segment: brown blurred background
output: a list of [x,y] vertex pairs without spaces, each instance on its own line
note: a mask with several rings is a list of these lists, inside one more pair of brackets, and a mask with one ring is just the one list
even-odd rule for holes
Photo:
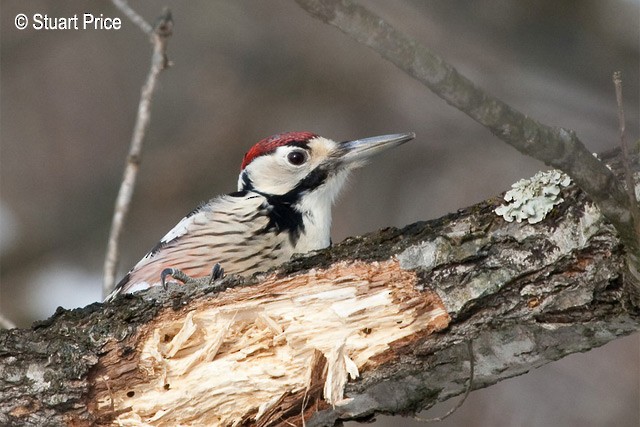
[[[160,77],[135,198],[122,247],[121,273],[125,271],[193,206],[215,195],[234,190],[242,154],[258,139],[285,130],[309,130],[338,140],[415,130],[417,140],[376,159],[370,166],[357,172],[334,211],[333,241],[390,225],[397,226],[436,217],[501,193],[515,180],[529,176],[545,166],[518,153],[371,51],[307,15],[292,0],[252,1],[138,1],[133,6],[151,22],[166,4],[173,10],[175,25],[168,52],[175,65]],[[142,33],[107,2],[1,0],[0,140],[0,312],[23,327],[52,314],[57,306],[75,308],[100,299],[101,271],[110,220],[134,121],[141,86],[148,70],[151,49]],[[639,0],[486,0],[388,1],[366,1],[369,8],[449,61],[478,85],[543,123],[574,129],[591,151],[603,151],[618,144],[615,98],[611,77],[614,70],[623,71],[628,141],[638,140]],[[574,355],[525,375],[473,393],[461,410],[441,425],[518,426],[636,426],[640,424],[640,342],[637,334],[582,355]],[[18,13],[66,17],[86,12],[123,19],[123,28],[117,31],[53,31],[17,30],[13,20]],[[410,419],[378,417],[380,425],[415,425]],[[423,416],[440,415],[455,402],[447,402]]]

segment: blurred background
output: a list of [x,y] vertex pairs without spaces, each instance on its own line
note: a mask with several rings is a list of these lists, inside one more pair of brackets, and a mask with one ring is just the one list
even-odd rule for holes
[[[520,178],[531,176],[545,165],[524,157],[373,52],[306,14],[293,0],[251,1],[147,1],[134,2],[136,10],[152,23],[166,4],[172,9],[175,25],[168,52],[174,66],[160,76],[135,197],[122,243],[121,274],[125,272],[183,216],[200,202],[235,189],[242,155],[253,143],[274,133],[291,130],[308,130],[338,140],[409,131],[417,132],[417,140],[377,158],[371,165],[357,172],[334,210],[333,241],[389,226],[399,226],[436,217],[499,194]],[[149,69],[150,47],[142,33],[108,2],[23,0],[2,0],[0,7],[0,312],[21,327],[51,315],[58,306],[73,309],[101,299],[101,271],[112,212],[135,119],[141,86]],[[544,124],[572,128],[593,152],[610,149],[619,143],[612,72],[623,71],[628,141],[638,140],[640,8],[639,0],[476,0],[378,0],[365,2],[373,11],[444,58],[481,87]],[[640,422],[640,340],[636,334],[585,354],[573,355],[525,375],[473,393],[457,414],[439,425],[518,426],[637,426]],[[123,19],[122,30],[17,31],[13,20],[18,13],[68,17],[85,12]],[[410,419],[378,417],[378,425],[418,425]],[[421,415],[427,417],[441,415],[455,402],[449,401]]]

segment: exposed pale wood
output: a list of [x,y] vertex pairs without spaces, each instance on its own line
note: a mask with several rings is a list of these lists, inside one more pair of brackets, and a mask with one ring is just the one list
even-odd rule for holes
[[0,425],[175,425],[178,419],[182,425],[302,425],[332,425],[339,419],[363,419],[377,412],[408,414],[465,391],[469,371],[468,340],[473,340],[475,368],[474,388],[484,387],[530,370],[574,352],[584,351],[638,330],[639,318],[629,302],[623,279],[625,256],[616,234],[585,194],[572,185],[561,192],[562,202],[539,224],[507,223],[493,211],[503,200],[490,200],[436,220],[348,239],[330,249],[291,261],[276,272],[244,280],[230,276],[215,287],[173,286],[166,291],[158,289],[73,311],[63,311],[28,330],[0,331]]
[[[97,412],[114,410],[121,413],[114,422],[125,425],[147,422],[160,426],[170,426],[187,420],[194,425],[234,425],[245,419],[259,421],[282,405],[285,396],[297,396],[296,404],[307,398],[313,404],[320,395],[308,395],[312,376],[321,378],[324,399],[328,404],[339,406],[344,402],[344,387],[348,381],[388,360],[396,358],[396,353],[448,325],[449,317],[436,293],[416,290],[416,274],[401,269],[398,261],[389,260],[385,262],[341,262],[322,270],[314,270],[282,279],[272,275],[256,286],[227,289],[215,298],[202,301],[178,311],[168,310],[145,326],[138,344],[141,378],[122,376],[118,367],[108,368],[101,374],[111,386],[96,395]],[[317,373],[319,353],[326,368]]]

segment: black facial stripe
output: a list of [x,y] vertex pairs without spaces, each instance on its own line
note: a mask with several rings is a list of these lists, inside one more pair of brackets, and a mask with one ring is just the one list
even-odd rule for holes
[[295,195],[297,200],[302,193],[308,192],[313,190],[317,188],[326,182],[329,172],[326,166],[320,165],[312,171],[303,179],[289,192],[287,194]]
[[290,191],[282,195],[272,195],[261,193],[267,200],[268,206],[265,206],[269,220],[268,224],[259,232],[267,232],[275,229],[277,233],[284,232],[288,232],[292,245],[296,244],[300,236],[304,231],[303,213],[298,210],[295,206],[299,201],[302,195],[314,190],[326,182],[329,172],[327,167],[321,166],[315,169],[306,177],[302,180]]
[[255,190],[254,189],[254,187],[253,183],[246,170],[244,171],[243,171],[241,175],[242,177],[242,191],[246,192]]
[[283,195],[273,195],[262,192],[256,189],[247,171],[243,171],[241,176],[242,190],[232,194],[230,196],[243,197],[249,192],[253,192],[259,194],[267,200],[258,210],[258,214],[268,216],[269,220],[265,227],[259,230],[258,234],[274,231],[278,234],[282,232],[288,232],[290,236],[291,242],[294,246],[304,228],[302,220],[302,214],[296,210],[293,206],[298,199],[298,195],[294,193],[295,189]]
[[[294,188],[284,194],[279,195],[267,194],[256,189],[247,171],[243,171],[241,175],[242,193],[254,192],[266,198],[266,203],[260,209],[265,210],[269,220],[265,227],[261,229],[258,233],[263,233],[275,231],[276,233],[287,232],[289,235],[291,243],[295,245],[304,231],[303,214],[296,207],[302,196],[316,189],[325,183],[334,167],[331,161],[320,165],[313,170],[304,178],[297,183]],[[292,141],[286,145],[290,147],[297,147],[309,151],[310,149],[306,141]]]

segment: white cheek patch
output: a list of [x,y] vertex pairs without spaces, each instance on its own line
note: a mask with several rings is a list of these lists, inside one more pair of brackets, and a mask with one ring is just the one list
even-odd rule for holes
[[[308,150],[309,158],[307,162],[299,166],[292,165],[287,158],[292,151],[301,149],[294,146],[280,146],[274,152],[257,157],[246,167],[245,171],[248,175],[254,188],[258,191],[268,194],[281,195],[290,191],[333,153],[339,145],[335,142],[319,136],[308,141]],[[243,184],[241,178],[238,186]]]
[[253,160],[246,170],[254,188],[258,191],[269,194],[285,194],[293,188],[299,179],[302,179],[308,172],[307,167],[295,167],[289,164],[286,158],[288,151],[284,147],[280,147],[276,152],[269,155],[264,155]]

